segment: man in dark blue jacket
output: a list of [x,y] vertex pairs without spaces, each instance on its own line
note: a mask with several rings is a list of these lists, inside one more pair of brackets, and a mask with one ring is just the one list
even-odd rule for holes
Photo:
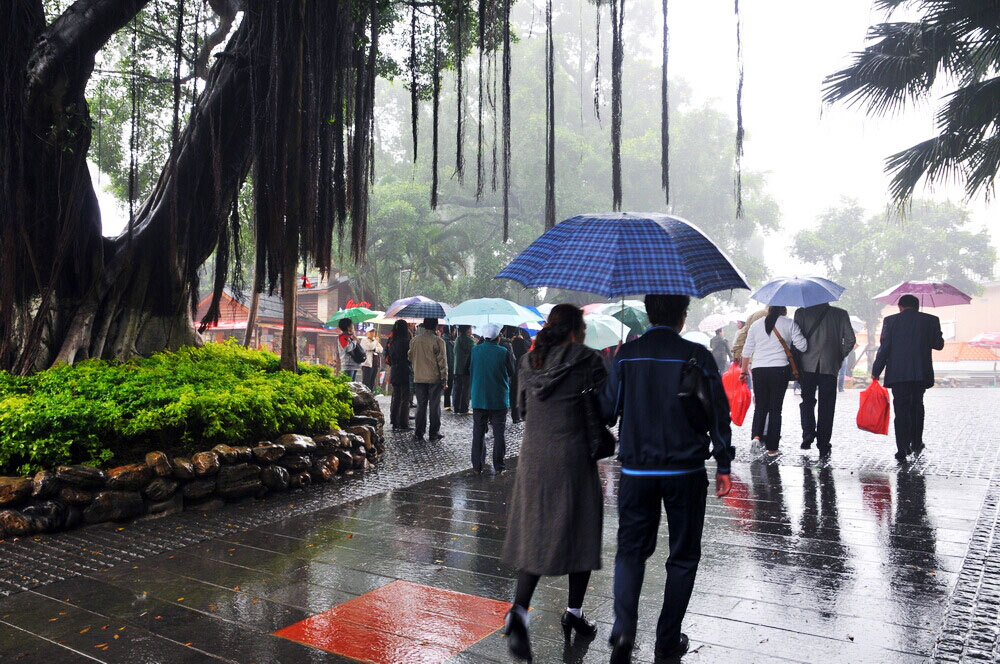
[[896,457],[898,461],[905,461],[908,454],[919,455],[924,447],[922,438],[924,419],[923,397],[925,390],[935,385],[931,351],[944,349],[944,341],[938,317],[919,311],[919,299],[909,294],[901,297],[898,302],[900,313],[886,317],[883,323],[880,344],[872,370],[872,377],[877,380],[885,369],[884,385],[892,390],[895,415]]
[[[614,647],[611,664],[630,663],[638,619],[638,604],[646,560],[655,552],[662,504],[667,516],[670,548],[664,600],[656,631],[656,662],[681,655],[688,649],[688,637],[679,631],[693,588],[700,558],[708,482],[705,461],[713,453],[717,462],[715,496],[722,497],[730,492],[731,433],[728,404],[717,365],[707,348],[680,338],[691,298],[674,295],[647,295],[645,302],[652,327],[643,336],[622,346],[614,359],[602,398],[604,414],[609,423],[620,417],[619,457],[622,467],[619,489],[618,547],[615,563],[614,598],[615,622],[610,639]],[[713,435],[694,430],[678,395],[684,364],[693,357],[707,379],[713,398],[715,418]]]

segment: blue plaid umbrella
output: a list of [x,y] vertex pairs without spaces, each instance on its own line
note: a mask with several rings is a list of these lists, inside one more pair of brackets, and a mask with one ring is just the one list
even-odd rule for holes
[[610,298],[644,294],[669,294],[688,295],[700,298],[714,292],[749,287],[739,271],[718,247],[693,225],[679,218],[661,214],[610,213],[577,216],[564,221],[545,233],[520,254],[496,277],[516,280],[528,288],[551,287],[596,293]]

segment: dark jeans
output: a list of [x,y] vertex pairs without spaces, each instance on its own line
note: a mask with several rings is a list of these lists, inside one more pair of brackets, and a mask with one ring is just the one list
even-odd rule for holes
[[403,383],[393,383],[390,407],[390,424],[395,428],[405,429],[409,427],[409,407],[411,396],[408,382]]
[[429,410],[429,435],[432,439],[436,437],[440,431],[441,417],[441,397],[443,389],[443,383],[415,383],[415,391],[417,402],[417,407],[415,423],[415,435],[421,438],[427,428],[428,412]]
[[[831,445],[837,393],[837,375],[807,372],[801,374],[800,380],[802,400],[800,408],[803,442],[811,442],[816,441],[818,449],[822,451],[829,449]],[[816,413],[818,391],[818,420]]]
[[922,383],[914,382],[894,383],[892,387],[893,403],[895,418],[894,423],[897,451],[902,454],[907,454],[923,446],[924,408],[923,400],[925,389]]
[[448,387],[443,392],[444,407],[453,407],[452,395],[454,394],[454,374],[449,370]]
[[662,505],[667,517],[670,553],[666,563],[666,577],[663,603],[656,630],[656,649],[669,650],[678,643],[682,622],[690,599],[701,554],[701,543],[706,507],[707,474],[704,470],[693,473],[666,477],[621,475],[619,490],[619,520],[614,582],[614,604],[615,620],[611,638],[624,634],[634,636],[637,630],[638,608],[646,561],[655,551]]
[[469,412],[471,384],[469,375],[456,374],[454,377],[454,382],[452,407],[454,412],[463,414]]
[[516,423],[522,421],[523,417],[517,405],[517,396],[519,388],[518,385],[518,376],[515,374],[510,381],[510,399],[511,403],[510,412],[512,421]]
[[376,377],[378,372],[378,368],[374,366],[370,367],[364,366],[366,367],[362,367],[362,383],[367,387],[374,392],[375,388]]
[[789,368],[785,367],[769,367],[752,369],[755,406],[751,432],[751,437],[760,437],[766,446],[767,450],[776,451],[779,444],[781,428],[783,403],[789,380]]
[[472,463],[474,470],[478,472],[484,468],[486,456],[485,443],[485,435],[487,423],[492,427],[494,441],[493,446],[493,466],[496,471],[505,470],[505,458],[506,446],[505,441],[506,409],[491,410],[481,409],[473,409],[473,420]]

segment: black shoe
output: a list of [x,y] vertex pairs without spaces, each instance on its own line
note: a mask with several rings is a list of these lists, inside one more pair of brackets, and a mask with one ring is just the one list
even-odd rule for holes
[[654,653],[654,664],[658,664],[675,661],[684,655],[688,651],[689,645],[689,639],[686,634],[681,633],[678,642],[673,648],[666,650],[656,649]]
[[631,664],[631,655],[634,645],[634,638],[629,635],[623,634],[612,640],[613,647],[610,659],[610,664]]
[[901,463],[905,462],[907,459],[907,454],[903,452],[897,452],[894,456],[897,461]]
[[807,450],[811,449],[812,443],[812,441],[809,441],[803,440],[800,446],[801,451],[802,450]]
[[578,617],[567,610],[563,615],[561,620],[565,639],[570,640],[573,629],[577,632],[578,637],[591,638],[595,636],[597,632],[597,626],[596,622],[588,620],[585,614]]
[[424,437],[422,435],[416,434],[415,433],[414,440],[416,442],[426,442]]
[[433,441],[442,440],[445,436],[439,433],[429,436],[429,439]]
[[923,444],[919,444],[912,447],[912,453],[915,458],[921,454],[925,447]]
[[511,654],[518,659],[532,661],[532,655],[528,630],[526,623],[520,614],[512,609],[507,612],[505,619],[505,629],[504,634],[507,638],[508,642],[508,648]]
[[828,461],[831,457],[832,449],[830,448],[820,449],[819,460],[822,461]]

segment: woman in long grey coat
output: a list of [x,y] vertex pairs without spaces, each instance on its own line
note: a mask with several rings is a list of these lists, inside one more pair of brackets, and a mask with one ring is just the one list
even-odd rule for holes
[[603,499],[596,462],[591,459],[582,410],[582,393],[591,386],[599,390],[607,375],[601,355],[582,344],[586,331],[582,310],[567,303],[553,308],[544,327],[535,338],[535,349],[521,359],[518,402],[526,421],[513,492],[508,503],[508,524],[502,559],[519,570],[515,601],[507,615],[505,631],[512,654],[523,659],[532,659],[526,620],[532,594],[541,576],[569,575],[569,600],[561,622],[567,639],[575,629],[580,636],[593,637],[597,625],[585,617],[581,608],[591,572],[601,566]]

